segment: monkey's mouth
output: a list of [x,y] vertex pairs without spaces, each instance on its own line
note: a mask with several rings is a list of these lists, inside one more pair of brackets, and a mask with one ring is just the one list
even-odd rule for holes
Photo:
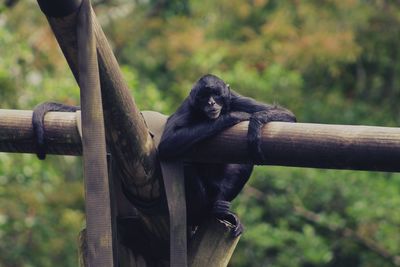
[[222,110],[218,109],[211,109],[206,112],[208,117],[212,119],[218,118],[220,114],[220,111]]

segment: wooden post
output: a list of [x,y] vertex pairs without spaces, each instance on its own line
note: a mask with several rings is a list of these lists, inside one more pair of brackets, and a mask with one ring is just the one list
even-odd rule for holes
[[[143,209],[147,209],[153,202],[159,206],[159,213],[153,216],[147,213],[141,213],[143,224],[162,242],[168,242],[168,221],[166,205],[162,205],[161,173],[159,171],[155,147],[150,134],[124,80],[117,61],[97,20],[93,10],[91,10],[93,29],[95,37],[100,79],[107,143],[118,171],[112,175],[115,179],[119,179],[125,192],[131,196],[131,200],[138,200],[146,204]],[[54,4],[54,0],[38,0],[40,6],[45,14],[63,53],[77,81],[79,80],[79,75],[77,41],[77,16],[80,6],[81,0],[63,0],[61,5]],[[125,212],[119,209],[116,214],[123,216]],[[132,203],[117,204],[118,207],[127,206]],[[69,12],[63,12],[58,9],[65,9]],[[122,196],[119,200],[127,202]],[[123,193],[118,191],[117,195]]]
[[[150,202],[159,198],[160,194],[160,174],[156,172],[157,161],[155,155],[155,149],[150,135],[137,107],[134,102],[127,85],[124,80],[117,61],[99,24],[93,11],[92,12],[93,28],[96,40],[104,114],[105,118],[107,141],[112,150],[113,156],[123,174],[126,189],[132,194]],[[80,0],[68,0],[58,1],[69,7],[70,13],[62,12],[62,16],[57,16],[62,5],[53,4],[55,0],[40,0],[38,1],[46,15],[54,34],[75,78],[79,80],[76,26]],[[142,190],[136,190],[137,186],[141,186]]]
[[201,225],[189,244],[188,264],[192,267],[201,267],[205,266],[216,267],[223,267],[227,266],[237,244],[241,236],[235,238],[231,236],[231,230],[233,227],[230,223],[214,219],[206,222],[205,224]]

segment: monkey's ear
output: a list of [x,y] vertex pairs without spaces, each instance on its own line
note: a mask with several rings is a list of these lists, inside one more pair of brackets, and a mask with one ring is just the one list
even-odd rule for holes
[[230,84],[226,84],[226,86],[228,90],[228,96],[230,99],[231,95],[231,91]]

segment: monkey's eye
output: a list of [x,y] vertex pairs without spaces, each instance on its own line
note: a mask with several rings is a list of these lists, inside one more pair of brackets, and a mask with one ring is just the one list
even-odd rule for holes
[[214,95],[213,97],[215,101],[219,103],[223,102],[223,96],[221,95]]
[[209,98],[209,95],[202,95],[198,97],[198,98],[200,102],[207,102]]
[[197,103],[202,106],[206,106],[209,100],[209,96],[205,95],[201,96],[198,96],[197,99]]

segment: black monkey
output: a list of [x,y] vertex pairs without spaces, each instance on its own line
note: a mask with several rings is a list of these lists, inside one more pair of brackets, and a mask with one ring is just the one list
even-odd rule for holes
[[[260,147],[261,128],[265,122],[276,121],[296,122],[296,118],[290,110],[274,105],[263,104],[248,97],[244,97],[233,91],[217,76],[207,74],[199,79],[194,85],[189,95],[173,115],[169,117],[158,149],[160,157],[166,159],[179,158],[199,142],[221,131],[242,121],[249,120],[248,139],[248,144],[250,155],[257,164],[264,159]],[[230,202],[236,197],[250,177],[253,168],[253,164],[220,164],[184,163],[185,186],[187,203],[188,224],[194,226],[199,225],[204,218],[211,216],[230,221],[235,227],[232,233],[235,237],[242,232],[243,227],[235,214],[229,210]]]
[[[263,124],[272,121],[285,121],[292,122],[296,121],[294,115],[288,110],[278,106],[260,103],[250,98],[244,97],[231,90],[222,80],[213,75],[206,75],[196,82],[189,96],[168,120],[159,148],[159,155],[163,158],[176,158],[181,156],[197,143],[233,125],[245,120],[249,120],[248,143],[250,154],[256,163],[264,160],[260,148],[261,128]],[[239,220],[229,209],[230,203],[239,193],[249,178],[253,168],[253,164],[212,164],[186,163],[184,168],[188,215],[188,224],[196,226],[206,217],[210,215],[232,222],[236,227],[233,231],[233,235],[239,235],[243,230]],[[57,103],[48,102],[39,105],[34,109],[32,121],[37,147],[37,154],[40,159],[45,159],[46,145],[44,137],[45,132],[43,120],[46,113],[50,111],[67,111],[74,112],[81,108]]]
[[36,106],[33,111],[32,120],[33,131],[34,135],[34,139],[36,143],[36,153],[39,159],[44,160],[46,156],[47,145],[45,141],[44,117],[47,112],[55,111],[68,112],[74,112],[81,109],[79,106],[70,106],[58,103],[50,102],[46,102]]

